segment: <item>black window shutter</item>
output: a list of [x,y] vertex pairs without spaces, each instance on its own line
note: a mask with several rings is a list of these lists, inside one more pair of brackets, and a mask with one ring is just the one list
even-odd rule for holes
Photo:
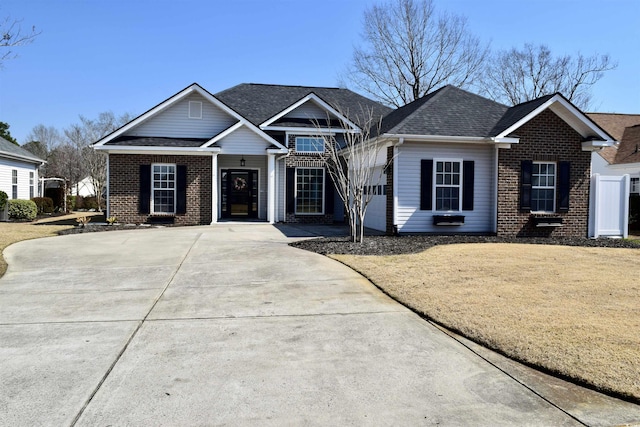
[[531,210],[531,200],[532,178],[532,168],[533,162],[530,160],[523,160],[521,163],[521,174],[520,197],[520,210]]
[[420,210],[432,210],[433,178],[433,160],[429,159],[429,160],[422,159],[421,162],[421,169],[420,192]]
[[334,185],[332,179],[325,169],[324,173],[325,175],[325,189],[324,187],[325,195],[325,211],[324,209],[325,214],[333,214],[334,208]]
[[287,168],[286,171],[286,213],[295,213],[295,168]]
[[150,214],[151,184],[151,165],[140,165],[139,170],[139,182],[140,186],[139,197],[139,214]]
[[462,210],[468,211],[472,211],[474,208],[474,161],[463,161],[463,185],[462,189],[463,193]]
[[186,214],[187,192],[187,165],[177,165],[176,170],[176,214]]
[[558,185],[558,203],[557,208],[558,212],[569,212],[569,204],[570,196],[569,198],[570,188],[570,162],[566,161],[559,162]]

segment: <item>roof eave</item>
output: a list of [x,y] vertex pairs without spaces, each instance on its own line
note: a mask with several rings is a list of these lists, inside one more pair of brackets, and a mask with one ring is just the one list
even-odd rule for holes
[[38,158],[25,156],[21,156],[21,155],[9,152],[4,151],[0,151],[0,156],[2,157],[9,158],[15,160],[41,165],[47,163],[46,161]]
[[126,146],[103,145],[99,146],[94,146],[95,150],[105,151],[109,154],[162,154],[199,155],[212,155],[220,152],[221,148],[219,147],[172,147],[150,146]]
[[469,136],[429,135],[411,134],[400,134],[385,133],[379,136],[387,140],[403,139],[406,142],[447,142],[454,143],[477,144],[487,144],[492,145],[500,143],[517,143],[518,139],[516,138],[498,138]]

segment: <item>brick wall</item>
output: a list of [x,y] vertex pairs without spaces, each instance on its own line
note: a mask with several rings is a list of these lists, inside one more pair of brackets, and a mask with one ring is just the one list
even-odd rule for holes
[[[539,236],[571,236],[586,237],[588,232],[588,219],[591,153],[580,150],[582,137],[554,113],[550,110],[546,110],[515,131],[520,138],[520,143],[512,145],[510,149],[499,149],[498,182],[498,235],[526,237]],[[553,214],[563,218],[563,227],[535,227],[531,219],[532,213],[520,211],[521,160],[546,161],[553,162],[570,161],[570,199],[568,212]]]
[[[297,153],[295,149],[295,138],[298,136],[304,136],[308,137],[310,135],[304,135],[288,134],[287,142],[287,146],[290,150],[291,155],[285,159],[285,168],[303,167],[308,168],[321,168],[325,169],[325,181],[326,185],[331,185],[331,179],[325,167],[325,159],[328,155],[325,153]],[[327,212],[325,208],[325,214],[315,215],[297,215],[294,213],[287,212],[285,216],[285,221],[289,223],[329,224],[333,224],[333,212]]]
[[140,192],[139,167],[144,164],[149,165],[153,163],[174,163],[178,165],[187,165],[187,197],[186,214],[176,215],[174,223],[178,225],[205,225],[211,223],[212,212],[211,208],[212,200],[211,156],[128,155],[118,154],[109,154],[109,181],[110,215],[117,217],[119,222],[128,223],[144,223],[149,222],[150,214],[139,214],[139,196]]

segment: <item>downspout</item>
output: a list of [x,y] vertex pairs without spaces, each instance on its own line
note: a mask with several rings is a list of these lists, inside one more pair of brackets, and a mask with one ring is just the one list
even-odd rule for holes
[[400,137],[397,142],[398,143],[393,144],[393,166],[392,170],[393,176],[393,206],[392,210],[393,226],[394,234],[398,234],[397,206],[398,208],[398,182],[399,170],[398,172],[399,151],[398,147],[404,143],[404,138]]
[[494,147],[494,171],[495,169],[494,178],[494,200],[493,231],[497,236],[498,222],[498,205],[499,183],[499,148],[496,144]]

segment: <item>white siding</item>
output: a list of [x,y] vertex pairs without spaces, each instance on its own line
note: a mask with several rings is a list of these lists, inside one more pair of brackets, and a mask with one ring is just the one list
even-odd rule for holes
[[308,101],[306,102],[284,116],[285,118],[320,119],[327,119],[327,111],[326,111],[312,101]]
[[[209,102],[198,94],[192,94],[161,112],[129,131],[126,135],[141,136],[173,137],[194,138],[211,138],[232,125],[237,122],[237,120]],[[189,101],[198,101],[202,102],[202,119],[189,119]]]
[[36,165],[34,164],[4,158],[0,157],[0,190],[5,192],[11,200],[12,196],[12,170],[17,170],[18,184],[18,199],[30,200],[29,183],[29,172],[34,172],[34,197],[38,197],[38,171]]
[[267,141],[245,127],[240,128],[229,135],[223,138],[217,143],[221,148],[221,154],[236,154],[245,155],[249,154],[258,155],[266,155],[266,150],[268,145]]
[[[226,169],[255,169],[259,170],[258,177],[259,194],[258,203],[258,218],[265,221],[267,217],[267,156],[244,156],[245,162],[245,166],[241,168],[240,163],[242,156],[236,155],[218,155],[218,177],[222,176],[219,170]],[[221,195],[222,193],[221,183],[218,181],[218,194]],[[218,202],[218,210],[220,216],[222,214],[220,200]]]
[[[492,228],[495,202],[494,197],[495,173],[494,166],[494,151],[492,146],[476,146],[468,144],[431,144],[405,143],[400,146],[396,164],[398,169],[397,198],[397,223],[399,232],[430,232],[434,233],[455,232],[491,232]],[[475,161],[474,186],[474,211],[449,212],[465,216],[465,224],[461,226],[433,226],[433,215],[442,214],[442,212],[420,210],[420,168],[422,159],[440,159],[443,158],[469,160]]]
[[378,191],[383,189],[386,182],[386,175],[382,173],[382,166],[374,169],[372,176],[372,185],[379,186],[373,192],[372,198],[367,207],[365,218],[365,226],[376,230],[385,231],[386,229],[386,202],[387,198],[382,192]]
[[276,198],[276,222],[284,221],[285,219],[286,200],[285,191],[285,182],[286,178],[285,161],[284,159],[276,162],[276,185],[277,189]]

